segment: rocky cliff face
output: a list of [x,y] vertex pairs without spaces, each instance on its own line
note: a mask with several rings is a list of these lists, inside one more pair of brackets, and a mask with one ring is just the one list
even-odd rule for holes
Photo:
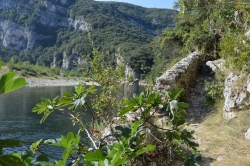
[[[52,37],[41,34],[38,34],[35,30],[36,25],[31,24],[26,26],[17,24],[10,20],[0,19],[0,42],[4,47],[9,49],[24,50],[30,50],[37,46],[37,41],[47,39]],[[36,22],[48,27],[57,28],[64,27],[69,28],[73,28],[77,30],[87,30],[91,29],[91,25],[85,21],[83,16],[76,17],[75,19],[69,17],[70,15],[70,10],[64,7],[57,5],[51,3],[46,1],[41,1],[41,9],[34,9],[36,12],[37,18]],[[8,10],[12,9],[16,10],[19,4],[18,0],[0,0],[0,10]],[[32,11],[21,9],[16,12],[29,14]],[[67,0],[61,0],[62,5],[67,3]]]
[[67,53],[65,51],[62,55],[60,54],[56,54],[53,59],[52,66],[54,67],[58,67],[62,69],[71,70],[73,70],[77,68],[77,65],[83,65],[87,64],[87,61],[83,59],[82,60],[80,56],[76,51],[75,53],[74,49],[70,55],[65,54]]
[[23,27],[11,21],[7,20],[8,21],[2,20],[0,18],[0,42],[4,47],[9,49],[24,50],[30,50],[32,49],[36,46],[36,42],[43,39],[50,38],[50,36],[39,35],[33,30],[34,28],[33,26],[29,26]]

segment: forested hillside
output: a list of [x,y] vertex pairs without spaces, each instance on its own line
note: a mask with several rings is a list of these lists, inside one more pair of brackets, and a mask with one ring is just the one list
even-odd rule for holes
[[151,66],[153,62],[153,53],[149,44],[156,35],[164,29],[175,25],[174,18],[177,13],[175,10],[161,9],[149,9],[125,3],[109,2],[97,2],[92,0],[10,0],[10,1],[0,0],[0,55],[4,61],[8,61],[11,57],[16,56],[23,61],[29,61],[34,64],[36,63],[43,65],[50,66],[55,56],[57,57],[57,65],[61,65],[63,55],[68,57],[75,54],[85,60],[87,55],[91,54],[92,46],[91,39],[96,47],[107,55],[106,59],[111,63],[115,63],[115,53],[120,53],[131,67],[137,71],[141,71],[141,67],[146,66]]
[[222,57],[227,61],[228,67],[234,70],[245,70],[249,71],[249,42],[248,37],[250,33],[249,24],[250,14],[250,5],[248,1],[214,0],[203,0],[199,1],[191,0],[179,0],[176,4],[176,6],[180,11],[177,17],[177,23],[175,27],[164,30],[161,36],[155,38],[153,43],[154,53],[157,55],[154,60],[156,65],[152,67],[152,73],[157,74],[160,70],[164,70],[167,66],[165,66],[175,58],[179,58],[188,54],[189,53],[194,51],[206,53],[212,55],[216,58]]

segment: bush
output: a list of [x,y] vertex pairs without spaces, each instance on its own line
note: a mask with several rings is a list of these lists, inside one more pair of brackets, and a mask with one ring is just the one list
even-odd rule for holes
[[60,75],[60,68],[56,67],[52,68],[50,70],[52,74],[56,75]]
[[223,98],[223,94],[224,86],[225,76],[222,71],[218,72],[217,72],[215,76],[215,80],[211,82],[207,82],[206,80],[205,85],[205,90],[207,94],[205,101],[205,104],[209,105],[213,105],[214,104],[218,101]]
[[69,70],[68,76],[74,77],[78,75],[77,71],[75,70],[71,70],[70,72]]

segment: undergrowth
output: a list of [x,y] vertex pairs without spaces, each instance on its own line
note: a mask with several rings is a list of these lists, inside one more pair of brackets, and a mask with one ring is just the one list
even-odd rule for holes
[[[203,165],[207,164],[207,162],[212,160],[212,164],[215,166],[245,166],[250,165],[250,155],[249,153],[250,141],[245,139],[244,134],[249,127],[250,121],[250,110],[248,109],[237,113],[237,117],[229,121],[224,119],[222,115],[223,111],[224,100],[220,99],[214,106],[214,112],[210,115],[195,129],[196,135],[198,138],[200,146],[199,149],[201,151],[203,159]],[[218,157],[222,159],[218,162]]]

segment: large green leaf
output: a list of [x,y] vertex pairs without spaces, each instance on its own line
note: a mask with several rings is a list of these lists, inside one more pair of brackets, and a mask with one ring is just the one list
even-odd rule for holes
[[166,138],[168,139],[169,144],[170,144],[175,140],[180,140],[180,133],[178,131],[172,130],[174,131],[168,131],[164,134],[166,134]]
[[41,155],[36,158],[36,161],[49,162],[49,157],[47,155],[43,154]]
[[30,147],[31,150],[33,151],[37,151],[41,142],[43,139],[41,139],[33,143],[32,144]]
[[25,163],[23,163],[21,159],[16,156],[10,155],[3,155],[5,156],[0,156],[0,165],[3,166],[26,166]]
[[129,112],[133,112],[139,109],[139,107],[135,105],[129,105],[131,106],[127,106],[121,109],[119,112],[118,116],[121,117],[127,113]]
[[77,96],[80,96],[84,91],[84,87],[80,84],[78,84],[78,86],[73,87],[74,93],[76,93]]
[[182,131],[180,136],[183,141],[189,146],[192,148],[198,147],[200,145],[198,144],[195,142],[194,143],[194,138],[192,134],[193,134],[193,133],[185,129],[183,130]]
[[10,139],[6,139],[4,140],[0,140],[0,151],[1,149],[0,154],[2,154],[2,148],[11,148],[19,146],[21,146],[23,142],[19,140]]
[[136,152],[133,156],[134,158],[140,155],[141,154],[145,153],[146,152],[155,150],[156,146],[156,145],[149,144],[145,147],[144,147],[141,149],[137,151]]
[[123,151],[117,151],[115,155],[113,157],[112,155],[111,165],[113,166],[117,166],[125,163],[126,161],[126,157],[122,157],[123,153]]
[[116,126],[115,129],[116,131],[120,131],[122,132],[117,134],[118,136],[119,137],[124,136],[122,137],[129,138],[132,130],[131,129],[130,125],[128,123],[127,125],[121,126]]
[[77,99],[76,99],[71,103],[74,105],[75,109],[79,106],[83,106],[85,103],[85,97],[88,95],[84,94],[81,98]]
[[141,120],[137,121],[132,124],[132,130],[130,135],[132,136],[136,135],[138,127],[140,126],[141,122]]
[[172,120],[172,124],[177,127],[184,124],[185,122],[185,118],[184,120],[183,116],[179,116],[178,114],[174,114],[174,119]]
[[170,96],[167,96],[171,99],[169,100],[176,100],[179,96],[184,90],[185,89],[181,88],[176,89],[175,88],[171,89],[171,91],[167,94]]
[[84,160],[89,161],[103,161],[105,158],[102,153],[102,151],[98,149],[99,150],[94,151],[96,152],[91,152],[87,153],[84,157]]
[[57,110],[61,107],[63,107],[62,105],[58,104],[57,103],[59,97],[57,97],[59,96],[55,97],[52,101],[49,99],[42,97],[41,96],[41,100],[44,100],[40,103],[36,104],[36,107],[32,109],[32,112],[37,112],[39,114],[43,113],[44,114],[42,119],[41,119],[40,123],[43,123],[47,118],[50,114]]
[[61,138],[57,138],[56,140],[52,139],[45,140],[44,143],[49,144],[55,146],[59,146],[65,148],[67,148],[77,146],[80,140],[80,135],[78,134],[77,133],[75,138],[74,135],[74,133],[70,132],[69,132],[65,138],[62,134]]
[[183,102],[179,102],[178,105],[179,107],[183,109],[187,109],[189,106],[187,103]]
[[0,94],[2,94],[15,90],[24,86],[27,85],[27,84],[24,78],[16,78],[15,80],[16,74],[15,72],[8,72],[10,73],[6,73],[3,75],[2,76],[0,80]]
[[152,93],[151,95],[150,93],[147,99],[147,103],[150,104],[154,104],[155,102],[155,94]]

